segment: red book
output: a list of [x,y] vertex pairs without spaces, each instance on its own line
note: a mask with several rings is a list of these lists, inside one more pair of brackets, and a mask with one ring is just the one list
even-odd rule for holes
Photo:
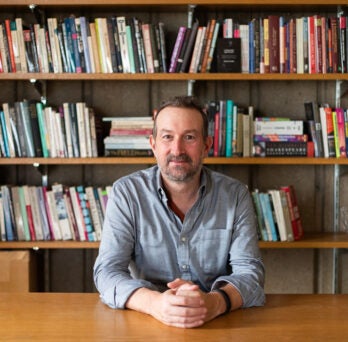
[[270,73],[279,73],[280,71],[280,35],[279,16],[275,15],[269,15],[268,18],[269,40],[269,65]]
[[8,19],[6,19],[5,22],[5,26],[8,44],[9,54],[10,55],[11,69],[12,72],[16,72],[16,68],[15,57],[13,47],[13,43],[11,31],[11,21]]
[[297,240],[301,239],[303,235],[303,229],[300,214],[296,195],[294,187],[291,185],[287,185],[289,186],[282,186],[281,189],[285,192],[290,215],[294,239]]
[[316,73],[316,62],[315,33],[315,21],[314,16],[309,16],[308,19],[308,46],[309,52],[308,50],[309,64],[309,73],[311,74]]
[[338,21],[337,17],[330,17],[329,20],[331,25],[332,41],[332,71],[333,73],[337,73],[338,71],[338,60],[339,42],[337,30],[338,30]]
[[321,19],[318,15],[314,16],[314,23],[315,29],[314,33],[315,41],[315,54],[316,58],[315,62],[316,68],[316,73],[322,73],[323,69],[323,63],[322,48],[323,50],[322,44],[323,46],[322,37],[322,26]]

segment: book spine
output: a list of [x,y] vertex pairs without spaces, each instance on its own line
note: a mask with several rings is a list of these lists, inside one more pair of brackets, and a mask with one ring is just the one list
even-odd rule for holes
[[178,31],[178,32],[170,60],[169,73],[173,73],[176,71],[176,67],[181,48],[183,44],[186,30],[187,29],[185,26],[181,26]]

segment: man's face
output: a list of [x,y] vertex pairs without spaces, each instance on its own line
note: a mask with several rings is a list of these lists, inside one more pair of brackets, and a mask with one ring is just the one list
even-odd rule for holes
[[200,172],[203,158],[207,155],[211,145],[211,139],[210,137],[204,141],[203,136],[203,120],[200,113],[193,109],[167,107],[160,112],[157,121],[157,137],[150,136],[150,143],[158,164],[162,172],[163,177],[171,181],[182,182],[189,181]]

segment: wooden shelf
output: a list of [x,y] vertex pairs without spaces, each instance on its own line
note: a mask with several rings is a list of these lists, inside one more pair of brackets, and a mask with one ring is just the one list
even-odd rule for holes
[[[292,242],[266,242],[260,241],[259,245],[261,249],[320,249],[343,248],[348,248],[348,233],[320,233],[312,234],[308,233],[301,240]],[[90,242],[68,241],[17,241],[15,242],[0,242],[0,249],[31,249],[35,250],[44,249],[95,249],[99,248],[99,242]]]
[[[0,165],[31,165],[35,166],[42,165],[129,165],[133,164],[150,165],[154,164],[157,161],[152,157],[99,157],[95,158],[0,158]],[[204,164],[221,165],[348,165],[348,158],[318,158],[296,157],[267,157],[263,158],[249,157],[209,157],[204,160]]]
[[28,0],[12,0],[11,2],[4,0],[0,0],[0,6],[28,6],[32,4],[44,6],[83,6],[124,5],[144,5],[146,6],[151,5],[155,6],[170,5],[203,5],[211,6],[212,5],[229,5],[227,6],[240,5],[248,6],[255,5],[260,5],[264,6],[271,5],[309,5],[322,6],[347,5],[346,0],[333,0],[331,3],[326,0],[214,0],[216,1],[208,0],[197,0],[193,1],[189,0],[101,0],[97,2],[94,0],[57,0],[53,1],[49,0],[38,0],[34,1]]
[[133,74],[129,73],[100,73],[96,74],[88,73],[24,73],[19,72],[15,73],[0,73],[0,81],[11,80],[18,81],[29,80],[27,81],[44,80],[85,81],[166,81],[264,81],[325,81],[348,80],[348,73],[305,74],[290,74],[270,73],[266,74],[220,73],[137,73]]

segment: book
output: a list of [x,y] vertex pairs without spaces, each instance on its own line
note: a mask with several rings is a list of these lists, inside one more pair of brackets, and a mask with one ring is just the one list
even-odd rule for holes
[[217,41],[216,51],[217,65],[217,72],[226,73],[238,73],[242,72],[241,45],[241,38],[218,38]]
[[36,186],[28,186],[28,187],[27,191],[30,198],[32,217],[35,234],[36,240],[44,240],[44,237],[42,223],[42,217],[40,211],[39,200]]
[[122,60],[123,70],[124,73],[130,73],[131,71],[131,66],[129,53],[129,49],[127,39],[126,21],[126,17],[124,16],[117,16],[116,18],[118,34],[119,38],[121,56]]
[[[26,236],[25,232],[24,225],[21,208],[19,192],[19,186],[11,186],[10,190],[13,206],[14,220],[17,233],[17,237],[18,241],[24,241],[26,240]],[[5,225],[6,224],[2,223],[3,227],[2,232],[2,241],[6,241],[6,234]],[[3,223],[4,221],[4,213],[3,211],[2,196],[1,199],[2,212],[0,212],[1,217],[0,219]],[[1,190],[0,193],[1,195]]]
[[96,241],[96,233],[94,228],[91,214],[90,209],[90,204],[88,199],[86,195],[85,187],[81,185],[80,185],[76,187],[76,190],[83,217],[85,230],[85,233],[88,241]]
[[268,239],[268,241],[277,241],[279,240],[277,228],[275,222],[275,218],[273,215],[271,204],[270,194],[266,192],[262,192],[259,194],[260,198],[261,206],[265,220],[265,224],[267,229]]
[[268,191],[271,196],[275,211],[275,214],[276,218],[280,241],[292,241],[293,239],[292,230],[290,237],[287,228],[285,220],[283,203],[281,199],[280,190],[274,189],[270,189],[272,190],[268,190]]
[[102,228],[103,222],[100,215],[98,208],[97,199],[95,198],[95,194],[94,190],[92,186],[88,186],[86,187],[85,188],[86,200],[88,201],[92,220],[93,226],[95,233],[96,240],[99,241],[101,240]]
[[260,193],[258,189],[254,189],[256,190],[252,191],[252,196],[255,209],[257,216],[258,227],[259,237],[262,241],[269,241],[267,230],[265,222],[265,219],[261,205],[260,197]]
[[256,141],[253,145],[253,157],[270,157],[272,156],[276,157],[309,157],[313,156],[310,142],[302,141]]
[[293,236],[294,240],[298,240],[302,238],[304,233],[303,231],[302,222],[299,209],[298,204],[297,198],[294,186],[290,185],[285,185],[287,186],[281,186],[280,189],[285,192],[288,206],[292,225]]
[[60,224],[58,210],[54,191],[52,190],[48,190],[47,189],[46,194],[47,207],[49,211],[52,225],[51,226],[52,232],[52,236],[54,240],[62,240],[62,232]]
[[[306,120],[312,127],[311,133],[315,148],[315,156],[318,157],[324,157],[323,139],[321,123],[320,119],[319,108],[317,103],[311,101],[311,102],[304,102]],[[314,127],[314,131],[313,133],[313,129]]]
[[204,26],[199,26],[197,30],[197,32],[194,46],[191,59],[189,70],[190,73],[194,73],[198,72],[198,68],[199,58],[201,51],[202,43],[206,29],[206,27]]
[[186,26],[180,26],[178,30],[178,31],[176,39],[171,56],[170,61],[170,63],[168,71],[170,73],[172,73],[176,72],[176,68],[181,49],[184,42],[185,35],[187,28]]
[[71,201],[74,214],[78,229],[80,241],[88,241],[88,239],[87,232],[85,227],[85,223],[80,202],[79,196],[77,192],[76,187],[72,186],[71,185],[68,189],[68,190],[70,194]]
[[279,73],[280,71],[280,44],[279,46],[280,40],[280,29],[279,16],[277,15],[269,15],[268,18],[269,41],[268,43],[269,45],[269,72],[272,73]]
[[70,224],[68,212],[64,198],[64,190],[62,184],[53,184],[52,189],[54,196],[57,215],[59,225],[61,234],[61,238],[64,240],[71,240],[73,237],[72,232],[72,228]]
[[13,208],[9,186],[5,185],[1,185],[0,189],[1,189],[2,204],[4,216],[4,226],[6,234],[6,241],[13,241],[17,240],[17,234],[15,228],[15,224]]
[[152,29],[151,24],[143,23],[141,27],[142,29],[143,41],[145,57],[146,65],[146,69],[148,73],[154,73],[155,71],[154,61],[153,56],[153,52],[151,38],[151,33],[150,33]]
[[266,121],[254,120],[254,133],[259,135],[262,134],[268,134],[289,135],[303,135],[304,133],[303,124],[303,120],[270,120]]

